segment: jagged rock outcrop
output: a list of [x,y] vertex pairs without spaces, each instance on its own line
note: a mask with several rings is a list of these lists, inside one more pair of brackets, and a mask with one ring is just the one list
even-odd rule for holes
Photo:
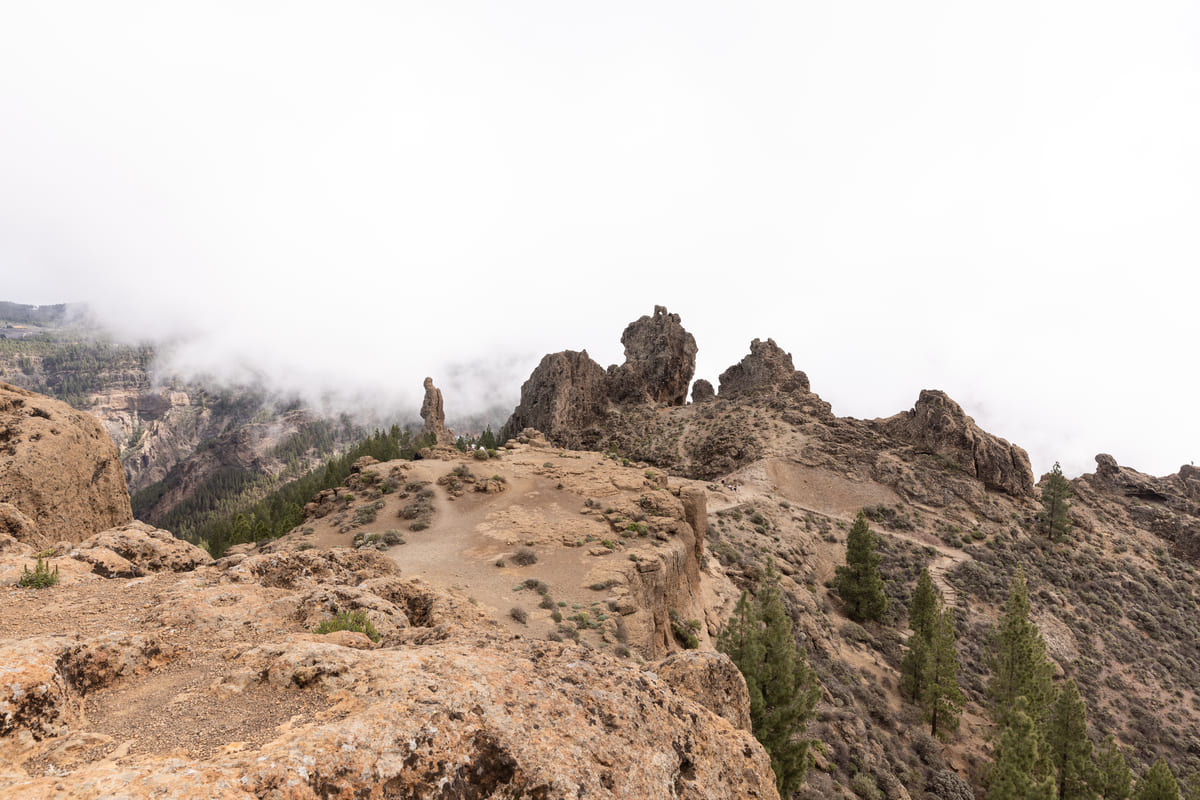
[[922,390],[914,408],[882,421],[882,427],[888,434],[921,450],[941,457],[955,464],[967,474],[978,479],[988,488],[1004,492],[1015,497],[1025,497],[1033,494],[1034,481],[1029,458],[1025,450],[982,430],[960,406],[943,392],[936,390]]
[[601,437],[599,425],[613,406],[667,405],[683,406],[694,371],[697,348],[694,337],[683,328],[678,314],[670,314],[665,307],[656,305],[653,316],[644,316],[628,325],[622,336],[626,360],[605,370],[588,356],[587,352],[565,351],[545,356],[522,387],[520,402],[506,424],[507,431],[516,431],[529,427],[543,432],[549,440],[561,446],[589,448],[595,446]]
[[[96,419],[56,400],[0,382],[0,503],[8,503],[37,525],[35,545],[42,546],[61,540],[77,542],[94,533],[132,521],[129,497],[116,446]],[[20,526],[28,536],[29,526]]]
[[719,396],[723,396],[756,392],[810,392],[809,380],[804,372],[795,369],[791,355],[783,350],[771,338],[764,342],[755,338],[750,345],[750,353],[737,364],[730,367],[719,376]]
[[714,399],[716,393],[711,383],[705,379],[699,379],[694,382],[692,389],[692,399],[693,403],[700,403],[709,401]]
[[621,338],[625,354],[625,363],[609,368],[610,396],[616,403],[633,403],[652,402],[664,405],[677,406],[684,404],[695,368],[695,361],[698,350],[695,338],[683,328],[678,314],[670,314],[664,306],[655,306],[653,316],[644,316],[628,325]]
[[420,412],[420,416],[424,423],[422,431],[423,435],[433,434],[439,443],[453,442],[453,437],[447,430],[445,426],[445,415],[443,398],[441,390],[436,388],[431,377],[426,377],[423,383],[424,389],[424,396]]
[[1178,473],[1163,477],[1154,477],[1120,465],[1108,453],[1095,456],[1097,467],[1095,474],[1081,476],[1072,482],[1075,492],[1097,505],[1107,505],[1113,515],[1127,515],[1131,524],[1148,531],[1172,544],[1178,556],[1200,564],[1200,468],[1183,464]]
[[608,404],[608,376],[603,368],[589,357],[586,351],[565,351],[545,356],[526,382],[522,385],[520,402],[504,427],[510,431],[519,431],[525,428],[535,428],[555,443],[566,446],[576,446],[588,437],[588,432],[603,416]]

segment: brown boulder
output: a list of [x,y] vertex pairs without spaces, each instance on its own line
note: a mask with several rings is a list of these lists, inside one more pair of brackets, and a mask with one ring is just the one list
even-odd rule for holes
[[727,721],[736,728],[745,731],[751,731],[750,702],[746,681],[736,665],[725,654],[707,651],[689,650],[676,653],[659,663],[655,670],[660,677],[679,693],[699,703]]
[[43,547],[60,540],[77,542],[97,532],[133,521],[129,497],[117,447],[96,419],[56,400],[0,382],[0,503],[8,503],[36,524],[36,534],[26,525],[22,535],[33,536],[32,546]]
[[893,436],[925,452],[933,453],[955,464],[965,472],[981,481],[986,487],[1004,492],[1015,497],[1032,496],[1034,484],[1032,470],[1027,453],[1021,448],[982,430],[960,406],[943,392],[936,390],[922,390],[914,408],[883,421],[883,429]]
[[72,558],[92,564],[94,572],[106,577],[133,577],[161,571],[186,572],[213,561],[208,553],[200,548],[176,537],[168,531],[157,529],[138,520],[127,525],[102,532],[86,539],[71,554]]
[[810,385],[806,374],[794,368],[792,356],[783,350],[770,338],[765,342],[755,338],[750,345],[750,353],[737,364],[730,367],[719,376],[719,396],[724,397],[731,395],[758,392],[810,392]]
[[715,398],[715,391],[710,381],[703,379],[699,379],[694,382],[692,389],[692,399],[693,403],[700,403],[709,401]]
[[534,427],[555,443],[566,446],[577,446],[587,429],[595,425],[603,416],[608,404],[608,377],[603,368],[589,357],[587,352],[565,351],[545,356],[526,382],[522,385],[520,402],[504,427],[511,432]]
[[682,327],[679,314],[670,314],[664,306],[655,306],[653,316],[644,316],[628,325],[621,338],[625,351],[625,363],[609,368],[610,396],[617,403],[636,403],[653,402],[666,405],[680,406],[685,403],[690,382],[695,370],[695,361],[698,350],[695,338]]

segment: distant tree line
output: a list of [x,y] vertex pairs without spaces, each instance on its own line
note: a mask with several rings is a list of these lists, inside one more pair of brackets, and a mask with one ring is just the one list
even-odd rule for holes
[[[287,533],[303,521],[303,508],[319,491],[340,486],[350,474],[353,463],[363,456],[370,456],[380,461],[414,458],[419,450],[435,443],[432,436],[414,437],[411,432],[394,425],[387,431],[377,430],[341,455],[330,459],[323,465],[284,485],[251,505],[231,509],[237,502],[234,498],[249,487],[250,483],[230,476],[213,476],[217,483],[212,492],[198,492],[194,500],[156,523],[180,537],[204,546],[216,557],[232,545],[276,538]],[[194,517],[198,513],[205,517],[201,522]]]

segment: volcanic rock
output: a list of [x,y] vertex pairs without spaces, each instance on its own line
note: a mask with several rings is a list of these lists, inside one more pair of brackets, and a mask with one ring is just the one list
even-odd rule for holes
[[712,400],[715,396],[715,391],[711,383],[705,379],[699,379],[694,382],[692,389],[692,397],[693,403],[700,403]]
[[1024,497],[1033,495],[1033,475],[1028,455],[1023,449],[984,431],[963,410],[960,406],[943,392],[936,390],[922,390],[914,408],[883,421],[883,427],[889,434],[918,448],[941,457],[961,468],[967,475],[977,478],[988,488],[1001,491],[1015,497]]
[[0,534],[6,534],[21,542],[31,542],[40,541],[38,526],[35,522],[10,503],[0,503]]
[[738,668],[725,654],[709,651],[687,650],[673,654],[661,662],[655,669],[659,676],[677,691],[694,700],[728,721],[736,728],[747,732],[751,731],[751,721],[748,691],[745,680]]
[[670,314],[664,306],[655,306],[653,316],[644,316],[628,325],[621,338],[625,351],[625,363],[609,368],[610,396],[615,403],[637,403],[652,402],[665,405],[678,406],[685,403],[690,382],[695,370],[695,360],[698,350],[695,338],[682,327],[679,314]]
[[[58,614],[50,605],[29,606],[34,617],[0,642],[0,660],[10,668],[0,693],[0,762],[0,794],[7,798],[123,796],[234,798],[401,797],[500,797],[777,798],[769,757],[749,732],[710,710],[710,705],[738,718],[749,697],[729,680],[736,671],[726,657],[691,655],[655,670],[578,645],[511,637],[472,602],[455,594],[434,592],[420,580],[399,578],[383,557],[333,550],[224,559],[184,577],[165,572],[128,583],[95,578],[72,588],[79,606],[73,624],[100,631],[79,637],[32,635]],[[410,625],[371,647],[359,636],[318,637],[297,627],[346,606],[369,607]],[[121,620],[146,630],[103,631],[111,621],[101,606],[115,601],[142,610]],[[122,725],[123,699],[138,697],[138,714],[155,725]],[[179,748],[181,723],[206,747]],[[0,595],[0,612],[12,612],[23,595]],[[180,674],[200,688],[180,694]]]
[[586,438],[588,429],[594,426],[603,416],[608,404],[608,377],[604,369],[589,357],[587,352],[565,351],[545,356],[521,389],[521,400],[506,424],[506,430],[518,431],[528,427],[538,429],[550,440],[565,446],[575,446]]
[[[176,537],[168,531],[157,529],[138,520],[127,525],[102,532],[86,539],[70,554],[72,558],[93,564],[97,574],[114,577],[133,577],[160,571],[186,572],[213,561],[204,550]],[[117,556],[121,561],[114,561],[110,554]]]
[[423,423],[422,435],[434,434],[438,443],[444,444],[453,441],[453,437],[445,426],[445,416],[443,398],[441,390],[436,388],[431,377],[426,377],[423,384],[424,388],[424,397],[420,413]]
[[34,537],[30,544],[40,548],[59,540],[77,542],[97,532],[131,522],[132,516],[126,483],[116,446],[97,420],[58,401],[0,382],[0,503],[8,503],[36,524],[36,532],[26,525],[18,526],[20,536]]
[[750,345],[750,353],[737,364],[730,367],[719,376],[719,396],[759,392],[810,392],[810,385],[806,374],[795,369],[791,355],[782,350],[772,338],[764,342],[755,338]]

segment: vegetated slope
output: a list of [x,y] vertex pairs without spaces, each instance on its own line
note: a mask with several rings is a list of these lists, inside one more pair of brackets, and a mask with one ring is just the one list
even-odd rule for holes
[[[720,392],[698,382],[689,406],[647,401],[625,402],[612,389],[616,368],[596,369],[584,353],[548,355],[526,384],[512,422],[546,424],[552,441],[605,451],[622,461],[647,463],[671,473],[710,480],[709,490],[722,496],[710,506],[709,555],[719,558],[734,581],[749,588],[772,559],[778,563],[800,637],[820,675],[826,692],[811,732],[827,746],[806,783],[805,796],[918,796],[945,784],[944,771],[951,768],[980,792],[991,749],[984,699],[992,635],[1003,602],[1019,570],[1028,576],[1034,616],[1058,671],[1057,681],[1074,678],[1089,706],[1089,733],[1097,743],[1111,732],[1140,770],[1162,755],[1181,779],[1199,769],[1200,601],[1195,572],[1200,550],[1200,475],[1189,467],[1162,480],[1141,475],[1099,455],[1097,473],[1074,480],[1073,534],[1054,543],[1035,529],[1040,497],[1023,450],[980,430],[958,405],[939,391],[923,391],[912,409],[883,420],[838,418],[774,341],[753,341],[747,358],[722,374]],[[928,568],[955,615],[967,702],[961,728],[945,745],[927,736],[917,708],[901,699],[898,671],[906,637],[904,609],[921,568]],[[882,624],[851,622],[829,585],[845,554],[845,534],[858,511],[866,509],[880,538],[891,609]]]
[[161,383],[153,374],[156,354],[152,346],[130,346],[111,341],[101,329],[64,307],[31,307],[9,303],[0,306],[0,380],[59,399],[98,418],[118,447],[137,518],[161,525],[164,520],[185,530],[203,522],[203,518],[252,504],[280,484],[303,473],[364,434],[346,418],[328,419],[301,408],[296,400],[277,401],[255,387],[212,386],[169,379]]

